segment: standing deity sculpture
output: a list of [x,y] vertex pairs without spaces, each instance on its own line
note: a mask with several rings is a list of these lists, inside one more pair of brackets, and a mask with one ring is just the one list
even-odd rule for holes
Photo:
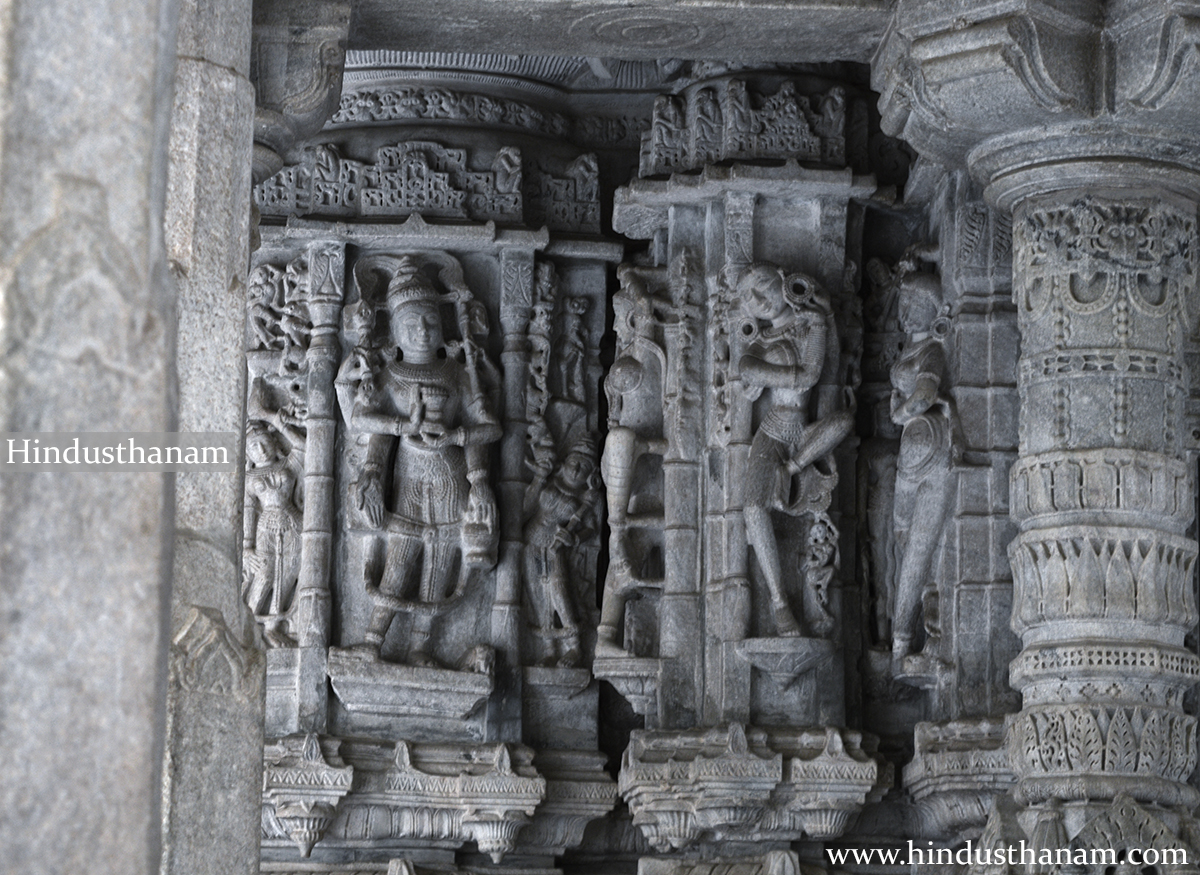
[[946,354],[944,346],[949,323],[940,312],[942,301],[940,281],[935,275],[918,271],[916,255],[910,252],[897,268],[900,323],[909,338],[891,371],[891,417],[902,429],[896,475],[893,517],[899,564],[893,595],[892,651],[894,671],[909,673],[903,664],[912,651],[919,615],[924,614],[926,640],[922,655],[932,660],[937,635],[936,584],[931,568],[941,540],[954,485],[953,470],[961,460],[962,444],[954,402],[946,392]]
[[252,420],[247,427],[243,557],[243,590],[246,603],[263,627],[265,640],[269,646],[288,646],[294,644],[286,629],[291,602],[300,576],[302,519],[300,477],[279,433],[261,420]]
[[[393,349],[385,351],[370,381],[371,391],[356,392],[350,417],[351,428],[368,435],[364,469],[354,486],[357,508],[369,526],[386,534],[386,554],[380,581],[366,584],[375,604],[360,651],[377,658],[388,630],[399,611],[413,615],[407,662],[417,666],[437,665],[429,651],[433,619],[463,592],[470,571],[494,565],[498,533],[495,502],[488,480],[488,449],[502,434],[483,383],[486,365],[475,339],[480,327],[468,299],[440,294],[412,258],[401,258],[385,294]],[[442,307],[454,303],[461,323],[462,342],[447,342],[443,335]]]
[[746,469],[744,514],[747,538],[761,569],[778,635],[797,636],[803,633],[785,596],[779,548],[771,516],[772,510],[810,518],[826,510],[838,475],[830,453],[849,433],[853,425],[853,412],[845,408],[809,421],[809,395],[821,376],[827,356],[827,343],[836,342],[829,299],[813,279],[800,274],[788,274],[775,265],[755,264],[746,269],[735,284],[743,320],[739,332],[748,342],[737,362],[736,374],[751,402],[765,395],[767,406],[751,445]]

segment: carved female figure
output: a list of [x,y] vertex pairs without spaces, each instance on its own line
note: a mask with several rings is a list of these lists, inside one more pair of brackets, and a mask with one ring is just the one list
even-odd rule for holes
[[441,297],[411,261],[404,260],[388,286],[387,303],[395,351],[377,376],[374,398],[357,398],[351,419],[354,428],[370,434],[365,470],[356,485],[359,509],[372,527],[385,530],[387,538],[385,565],[378,588],[369,588],[376,603],[366,634],[366,647],[377,655],[395,614],[403,609],[414,615],[408,661],[415,665],[435,665],[427,650],[434,615],[451,596],[457,564],[460,582],[469,568],[491,565],[496,533],[495,504],[487,478],[487,445],[499,439],[502,430],[490,409],[469,356],[466,364],[445,353],[440,310]]
[[[840,410],[808,423],[809,392],[821,378],[832,321],[830,302],[813,280],[800,274],[789,275],[775,265],[756,264],[747,269],[736,285],[743,313],[750,320],[741,327],[752,339],[737,363],[737,374],[752,401],[765,393],[770,403],[752,442],[746,471],[744,516],[748,541],[753,548],[765,581],[778,634],[788,637],[802,634],[783,592],[780,558],[770,512],[777,510],[796,516],[824,511],[829,501],[829,479],[837,476],[832,470],[823,475],[813,467],[846,437],[854,422],[850,411]],[[799,486],[793,489],[793,478],[799,478]]]
[[275,432],[263,422],[253,421],[247,428],[243,563],[245,603],[263,624],[266,641],[273,646],[286,646],[293,643],[283,630],[285,619],[300,574],[302,515],[296,497],[297,476],[288,465],[287,458]]
[[[894,597],[893,660],[895,670],[912,650],[923,593],[929,586],[931,564],[940,541],[953,486],[953,468],[962,455],[957,416],[952,399],[944,393],[945,371],[944,332],[936,331],[942,292],[937,277],[915,271],[915,261],[907,260],[900,265],[899,295],[899,319],[910,339],[891,371],[892,394],[890,404],[892,420],[903,428],[897,465],[893,519],[900,562]],[[927,628],[934,618],[926,617]],[[928,638],[925,650],[930,651]]]
[[540,660],[543,664],[574,668],[580,658],[579,630],[569,580],[570,552],[588,534],[592,500],[595,494],[589,484],[595,469],[591,440],[583,440],[573,448],[547,483],[540,474],[534,483],[546,482],[543,488],[531,489],[526,500],[524,535],[524,573],[531,622],[542,653]]

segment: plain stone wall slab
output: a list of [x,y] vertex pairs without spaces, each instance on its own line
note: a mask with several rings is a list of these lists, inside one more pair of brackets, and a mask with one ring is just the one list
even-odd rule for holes
[[[0,344],[0,429],[165,431],[175,424],[169,358],[173,343],[172,295],[161,233],[174,36],[173,0],[23,0],[0,7],[0,229]],[[8,763],[0,780],[0,841],[6,870],[34,875],[79,871],[107,875],[136,875],[157,869],[166,645],[173,502],[168,478],[155,474],[32,473],[0,476],[0,726]]]

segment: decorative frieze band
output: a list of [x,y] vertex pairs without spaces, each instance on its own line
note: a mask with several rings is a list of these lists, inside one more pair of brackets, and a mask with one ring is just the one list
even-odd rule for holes
[[1012,721],[1009,730],[1009,751],[1014,769],[1020,779],[1047,776],[1072,776],[1078,781],[1088,776],[1131,775],[1185,782],[1197,765],[1196,718],[1177,711],[1147,707],[1104,707],[1085,705],[1062,705],[1028,708]]
[[340,105],[329,125],[334,128],[416,121],[453,121],[479,125],[517,128],[550,138],[565,139],[591,147],[627,147],[636,144],[647,127],[647,119],[634,116],[589,116],[577,119],[521,101],[442,88],[413,85],[388,88],[360,89],[342,94]]
[[1008,548],[1014,575],[1013,627],[1020,634],[1031,628],[1052,622],[1088,620],[1133,621],[1190,628],[1197,618],[1192,576],[1197,550],[1195,541],[1153,530],[1108,529],[1074,526],[1052,530],[1036,530],[1020,534]]
[[1145,524],[1152,518],[1155,526],[1182,534],[1193,514],[1192,500],[1194,487],[1191,469],[1183,460],[1161,454],[1134,450],[1100,449],[1099,450],[1050,452],[1021,457],[1010,472],[1010,507],[1014,518],[1042,526],[1068,524],[1088,519],[1094,521],[1104,514],[1114,521]]
[[1186,682],[1200,681],[1200,658],[1186,650],[1139,643],[1085,642],[1037,647],[1024,650],[1010,665],[1010,678],[1013,686],[1019,688],[1028,680],[1044,675],[1055,675],[1068,671],[1074,676],[1096,672],[1115,672],[1125,675],[1172,676]]
[[730,79],[714,84],[692,87],[679,96],[665,95],[656,98],[651,128],[643,137],[639,174],[643,177],[698,169],[704,165],[731,159],[790,159],[839,167],[846,163],[846,97],[844,88],[835,87],[823,94],[805,95],[798,92],[796,82],[786,80],[772,96],[752,96],[742,80]]
[[1151,380],[1157,383],[1183,383],[1184,371],[1182,362],[1153,350],[1121,349],[1081,349],[1073,348],[1068,351],[1055,352],[1025,357],[1020,362],[1020,381],[1025,385],[1041,382],[1056,382],[1065,378],[1074,379],[1089,375],[1106,378],[1118,376]]
[[378,148],[374,164],[343,158],[336,146],[327,143],[307,149],[300,163],[286,167],[254,189],[254,199],[262,215],[267,218],[314,216],[334,218],[402,218],[416,213],[424,217],[539,225],[558,231],[598,233],[600,222],[597,164],[594,155],[583,155],[566,166],[561,174],[552,173],[535,163],[524,163],[520,150],[510,146],[499,149],[486,170],[470,170],[467,151],[424,141],[408,141]]

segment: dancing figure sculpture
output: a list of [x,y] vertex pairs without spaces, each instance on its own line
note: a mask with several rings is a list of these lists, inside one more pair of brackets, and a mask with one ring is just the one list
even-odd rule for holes
[[829,342],[836,342],[829,300],[814,280],[801,274],[788,274],[775,265],[753,264],[743,272],[735,287],[743,318],[740,334],[748,340],[735,371],[751,401],[765,395],[768,407],[752,440],[746,472],[744,514],[747,538],[756,555],[769,596],[771,611],[779,636],[797,636],[803,633],[785,596],[778,545],[771,513],[778,510],[793,516],[813,516],[827,509],[837,476],[831,452],[853,428],[853,411],[841,409],[809,422],[809,394],[821,378]]

